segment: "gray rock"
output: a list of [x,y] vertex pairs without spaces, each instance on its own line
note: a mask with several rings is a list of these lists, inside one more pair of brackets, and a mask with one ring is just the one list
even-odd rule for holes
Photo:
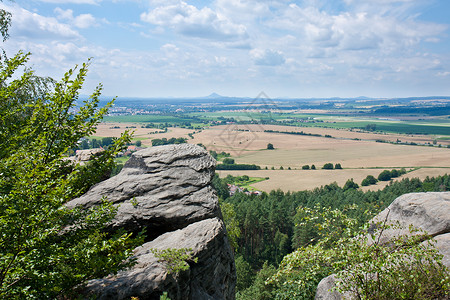
[[[154,240],[136,248],[134,256],[137,260],[137,264],[130,270],[123,271],[114,276],[89,282],[88,289],[91,294],[97,295],[98,299],[128,299],[132,296],[137,296],[140,300],[147,299],[158,299],[163,291],[167,291],[171,299],[234,299],[234,283],[236,278],[232,252],[226,237],[224,225],[220,219],[214,218],[194,223],[182,229],[164,234]],[[160,249],[175,248],[191,248],[194,256],[198,258],[198,263],[190,263],[190,270],[180,273],[178,277],[168,274],[164,264],[158,261],[151,252],[152,248]]]
[[333,290],[335,286],[336,282],[336,277],[334,274],[329,276],[322,279],[319,283],[316,291],[315,300],[338,300],[345,299],[340,293],[334,290]]
[[[137,232],[145,228],[147,236],[146,243],[134,250],[134,257],[138,262],[131,269],[120,272],[116,275],[90,281],[83,293],[99,299],[130,299],[133,295],[142,299],[158,299],[163,292],[168,292],[168,296],[172,299],[234,299],[236,276],[233,253],[226,236],[226,232],[215,192],[210,184],[214,174],[215,161],[202,147],[187,144],[154,147],[135,152],[119,174],[94,186],[83,196],[73,200],[66,205],[70,208],[77,206],[88,208],[101,204],[104,197],[118,208],[117,214],[107,229],[113,231],[121,227],[130,232]],[[175,248],[192,248],[194,257],[198,258],[198,263],[190,263],[190,269],[176,275],[168,274],[164,264],[158,261],[151,252],[152,248],[160,249]]]
[[71,201],[66,205],[70,208],[81,205],[86,208],[101,204],[103,197],[118,207],[117,215],[110,225],[109,230],[124,228],[128,231],[136,232],[146,228],[149,238],[153,238],[165,232],[182,228],[190,224],[207,218],[220,217],[220,212],[216,195],[210,184],[214,173],[215,160],[201,147],[189,144],[180,144],[154,147],[135,152],[119,174],[94,186],[84,195]]
[[442,261],[442,263],[450,269],[450,233],[445,233],[447,234],[443,234],[433,237],[436,242],[435,246],[443,256]]
[[[426,231],[429,235],[434,236],[450,232],[450,192],[431,192],[427,193],[412,193],[403,195],[394,200],[389,207],[384,210],[371,221],[374,222],[383,222],[386,220],[390,223],[399,222],[400,225],[408,228],[409,225],[413,225],[416,228]],[[407,231],[396,231],[397,234],[407,233]]]
[[[371,221],[371,223],[384,222],[388,224],[398,224],[403,227],[407,228],[411,225],[416,228],[426,231],[436,242],[435,246],[443,256],[443,264],[450,268],[450,192],[431,192],[427,193],[412,193],[403,195],[394,200],[389,207],[384,210]],[[342,295],[337,292],[330,292],[335,283],[335,275],[331,275],[321,280],[318,286],[315,299],[349,299],[351,295]],[[381,243],[387,243],[394,237],[405,234],[409,234],[409,229],[390,229],[384,231],[380,240]],[[369,239],[369,243],[374,242]]]

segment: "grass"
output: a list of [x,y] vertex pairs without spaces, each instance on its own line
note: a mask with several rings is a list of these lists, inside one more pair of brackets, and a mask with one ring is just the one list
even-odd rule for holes
[[249,177],[249,180],[238,180],[237,178],[234,184],[244,189],[246,189],[250,191],[252,191],[259,190],[251,185],[253,185],[253,184],[267,180],[265,177]]
[[115,162],[119,164],[123,164],[125,163],[129,160],[130,156],[121,156],[123,157],[119,157],[115,158]]
[[422,124],[402,122],[388,122],[371,120],[369,121],[342,121],[332,122],[330,121],[322,123],[301,123],[297,125],[308,127],[315,127],[338,128],[346,129],[357,128],[363,128],[369,124],[376,124],[376,131],[379,131],[391,133],[412,134],[419,134],[442,135],[450,135],[450,130],[449,123],[440,123],[442,126],[436,125]]
[[107,122],[128,123],[164,123],[179,124],[187,122],[193,122],[194,120],[192,119],[180,117],[165,115],[128,115],[124,116],[108,116],[103,119],[103,122]]

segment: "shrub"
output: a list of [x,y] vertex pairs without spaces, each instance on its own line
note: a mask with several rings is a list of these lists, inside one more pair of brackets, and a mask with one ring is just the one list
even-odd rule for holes
[[336,163],[338,164],[335,164],[335,169],[342,169],[342,167],[340,163]]
[[361,185],[363,186],[367,186],[371,185],[376,184],[378,180],[373,176],[371,175],[369,175],[362,181]]
[[394,169],[392,170],[391,171],[391,178],[395,178],[400,176],[398,175],[400,175],[398,170]]
[[267,145],[267,149],[270,150],[274,150],[274,148],[273,144],[269,143]]
[[331,169],[332,171],[333,167],[333,164],[331,163],[327,163],[321,168],[324,169]]
[[166,267],[169,274],[175,273],[176,274],[182,271],[188,270],[190,265],[187,263],[191,261],[196,263],[199,259],[197,257],[193,258],[192,255],[192,248],[185,248],[175,249],[176,248],[161,249],[163,250],[151,248],[150,250],[156,258],[160,261],[164,263]]
[[261,169],[260,166],[247,164],[219,164],[216,166],[216,170],[259,170]]
[[235,160],[231,158],[224,158],[223,160],[223,164],[232,165],[230,164],[235,164]]
[[309,170],[310,168],[310,166],[308,165],[303,165],[302,168],[304,170]]
[[357,189],[359,188],[358,184],[356,184],[353,180],[353,178],[348,180],[347,181],[344,186],[343,189],[345,191],[351,189]]
[[378,179],[380,181],[389,181],[391,178],[391,172],[389,170],[385,170],[383,171],[379,174]]

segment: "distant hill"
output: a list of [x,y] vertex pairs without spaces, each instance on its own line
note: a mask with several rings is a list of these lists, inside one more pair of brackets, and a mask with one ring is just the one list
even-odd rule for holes
[[214,92],[213,93],[205,97],[201,97],[203,98],[212,99],[221,98],[225,98],[225,97],[218,94]]

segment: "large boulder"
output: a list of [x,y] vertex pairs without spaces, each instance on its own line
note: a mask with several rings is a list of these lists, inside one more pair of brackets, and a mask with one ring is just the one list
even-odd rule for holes
[[109,226],[111,231],[120,228],[124,228],[128,231],[136,232],[146,228],[149,239],[156,237],[165,232],[182,228],[192,223],[208,218],[221,217],[217,198],[211,184],[214,173],[215,160],[201,147],[189,144],[182,144],[153,147],[136,152],[125,164],[121,172],[115,176],[94,186],[84,195],[69,202],[67,207],[81,206],[88,208],[100,204],[104,198],[113,203],[119,208],[116,216]]
[[[450,268],[450,192],[430,192],[428,193],[412,193],[403,195],[394,200],[390,205],[373,219],[370,223],[375,223],[380,222],[388,224],[399,224],[401,228],[395,229],[384,230],[380,240],[381,243],[388,243],[393,237],[397,237],[404,234],[409,234],[409,229],[406,229],[411,225],[428,233],[436,242],[435,246],[443,256],[443,264]],[[335,284],[335,275],[331,275],[322,279],[318,286],[315,299],[349,299],[349,295],[343,296],[337,292],[332,290]]]
[[[233,254],[228,242],[216,194],[210,184],[214,174],[215,161],[204,149],[195,145],[181,144],[154,147],[135,152],[119,174],[93,187],[84,195],[67,203],[68,207],[81,206],[87,208],[100,204],[104,197],[118,207],[117,215],[106,229],[112,231],[122,228],[130,232],[136,232],[145,228],[147,234],[146,243],[134,250],[134,257],[137,262],[132,268],[109,277],[90,281],[85,292],[89,297],[93,295],[100,299],[129,299],[136,296],[140,299],[158,299],[163,292],[167,292],[170,299],[234,299],[236,277]],[[199,259],[197,263],[190,262],[190,269],[177,275],[168,273],[164,265],[152,254],[151,249],[166,249],[169,248],[191,248],[193,256]]]
[[409,233],[408,228],[411,224],[414,228],[421,229],[433,237],[450,232],[450,192],[429,192],[427,193],[412,193],[403,195],[394,200],[389,206],[374,218],[371,222],[386,222],[391,225],[397,223],[405,229],[394,229],[383,232],[383,237],[384,241],[389,241],[391,237]]

